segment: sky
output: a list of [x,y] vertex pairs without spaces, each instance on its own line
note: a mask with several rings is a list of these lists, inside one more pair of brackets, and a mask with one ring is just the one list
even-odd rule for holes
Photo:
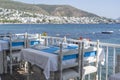
[[52,5],[55,4],[62,5],[63,4],[70,5],[79,9],[92,13],[96,14],[103,17],[111,18],[115,19],[120,17],[120,8],[119,10],[120,6],[120,0],[16,0],[14,1],[19,1],[27,3],[38,4],[48,4]]

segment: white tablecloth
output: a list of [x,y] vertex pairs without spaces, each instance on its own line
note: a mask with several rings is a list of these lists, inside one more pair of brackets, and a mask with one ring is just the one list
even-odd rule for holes
[[[21,54],[21,58],[24,60],[29,62],[38,66],[44,70],[44,74],[47,80],[48,78],[49,80],[50,75],[50,71],[56,71],[58,67],[56,66],[58,65],[57,62],[58,58],[57,60],[58,56],[54,54],[52,54],[38,50],[32,49],[33,48],[28,48],[26,49],[22,49]],[[101,54],[103,51],[103,49],[100,49],[98,54],[99,56],[99,60],[103,59],[104,58]],[[63,64],[71,64],[72,61],[75,61],[75,59],[71,59],[70,61],[66,60],[65,60]],[[90,58],[85,58],[88,59],[92,59]]]
[[21,51],[22,55],[21,54],[22,58],[23,60],[24,58],[24,60],[29,62],[33,64],[35,64],[41,68],[44,69],[44,73],[47,79],[48,79],[50,75],[50,71],[56,71],[57,69],[56,65],[57,67],[57,60],[56,62],[57,58],[57,55],[52,54],[48,53],[33,49],[27,48],[29,49],[24,49]]
[[120,80],[120,73],[116,73],[116,74],[110,76],[109,79],[110,80]]

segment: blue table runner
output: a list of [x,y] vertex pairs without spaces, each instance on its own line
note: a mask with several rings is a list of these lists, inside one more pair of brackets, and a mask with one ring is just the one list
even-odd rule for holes
[[[44,49],[39,50],[41,49],[36,49],[38,50],[49,53],[59,55],[55,52],[61,49],[59,47],[51,46],[53,47],[49,47]],[[76,54],[66,55],[64,55],[63,60],[65,60],[74,59],[78,57],[78,56],[77,52]],[[89,51],[91,52],[86,52],[84,53],[84,57],[87,57],[96,56],[96,51]],[[69,50],[73,49],[77,49],[77,47],[75,48],[76,47],[73,48],[69,46],[66,48],[64,48]],[[33,49],[35,49],[34,47]],[[63,48],[63,50],[64,50],[64,49]]]

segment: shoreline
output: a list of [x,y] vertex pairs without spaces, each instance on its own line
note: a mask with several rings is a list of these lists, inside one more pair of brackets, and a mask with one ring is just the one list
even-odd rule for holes
[[[57,24],[55,23],[0,23],[0,25],[9,24]],[[107,24],[105,25],[110,24],[120,24],[120,23],[97,23],[98,25],[101,24]],[[78,24],[76,23],[66,23],[67,24]],[[92,23],[88,23],[91,24],[92,24]],[[81,24],[83,24],[82,22]],[[86,23],[86,25],[87,25],[87,24]],[[94,25],[95,24],[93,24],[93,25]],[[65,23],[64,23],[64,24],[65,24]]]

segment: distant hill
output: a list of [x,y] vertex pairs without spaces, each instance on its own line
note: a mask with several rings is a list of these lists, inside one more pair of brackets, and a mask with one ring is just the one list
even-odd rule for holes
[[120,16],[119,18],[116,19],[119,20],[120,20]]
[[97,15],[90,13],[84,11],[73,7],[69,5],[48,5],[38,4],[40,5],[36,5],[38,6],[46,11],[51,15],[58,16],[65,16],[72,17],[70,16],[81,17],[85,17],[83,16],[88,17],[99,17]]
[[48,14],[46,11],[39,7],[35,5],[29,4],[24,3],[10,0],[0,0],[0,7],[7,9],[14,9],[28,12],[33,12],[37,13]]
[[8,9],[14,9],[24,11],[35,13],[38,13],[46,15],[60,16],[75,17],[100,17],[96,15],[82,10],[75,8],[69,5],[51,5],[37,4],[29,4],[16,1],[10,0],[0,0],[0,7]]
[[120,23],[120,17],[116,19],[117,23]]

